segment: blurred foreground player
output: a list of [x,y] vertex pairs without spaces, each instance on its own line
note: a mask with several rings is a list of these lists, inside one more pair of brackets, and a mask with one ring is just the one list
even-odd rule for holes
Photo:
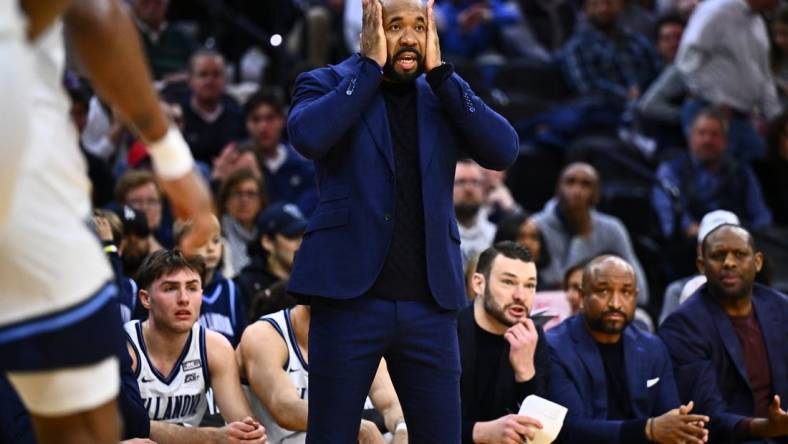
[[[156,172],[180,217],[192,217],[197,227],[188,246],[204,243],[210,207],[208,191],[192,170],[193,160],[179,132],[168,128],[150,80],[132,22],[118,3],[110,0],[41,1],[31,0],[21,2],[28,22],[29,47],[17,57],[24,67],[25,57],[32,57],[32,75],[25,73],[30,95],[29,142],[20,144],[17,128],[4,126],[3,139],[16,145],[4,145],[3,151],[20,150],[22,158],[14,167],[19,173],[12,186],[3,184],[0,199],[3,222],[0,239],[0,366],[30,412],[39,443],[117,443],[119,431],[115,401],[119,386],[117,357],[119,317],[113,298],[117,290],[112,283],[112,272],[99,244],[85,223],[90,217],[90,185],[77,143],[77,134],[69,118],[69,103],[60,83],[65,59],[61,31],[64,26],[100,94],[149,142]],[[0,8],[0,28],[6,22],[23,24],[18,12],[4,0]],[[14,92],[3,89],[3,103],[13,97]]]

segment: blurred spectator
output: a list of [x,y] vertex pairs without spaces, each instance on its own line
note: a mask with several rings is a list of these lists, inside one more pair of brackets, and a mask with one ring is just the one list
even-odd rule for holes
[[538,61],[549,62],[553,60],[573,34],[577,23],[578,13],[574,0],[517,0],[523,19],[521,26],[523,31],[518,47],[527,58]]
[[676,13],[680,18],[686,22],[689,18],[700,0],[655,0],[655,5],[658,16],[662,16],[669,14]]
[[623,109],[627,104],[636,100],[658,74],[661,63],[657,54],[649,40],[643,35],[625,29],[620,22],[623,4],[623,0],[586,0],[584,9],[588,21],[566,45],[562,55],[565,71],[571,85],[583,96],[598,96]]
[[693,399],[698,410],[711,416],[712,421],[709,425],[711,442],[740,442],[785,443],[788,436],[788,413],[781,407],[781,400],[788,399],[788,342],[784,340],[788,319],[788,297],[770,288],[754,283],[755,276],[763,264],[763,255],[755,249],[753,236],[742,227],[723,224],[710,232],[702,241],[698,265],[708,282],[665,320],[658,330],[671,355],[680,398],[685,402]]
[[682,105],[687,94],[687,88],[680,72],[674,63],[666,66],[657,78],[645,92],[637,104],[637,109],[641,117],[658,123],[674,125],[680,128],[682,112]]
[[184,124],[183,133],[196,160],[204,162],[209,165],[227,143],[243,138],[245,134],[242,111],[236,102],[225,93],[225,64],[222,55],[213,50],[204,49],[196,52],[191,58],[189,70],[189,92],[181,102]]
[[510,191],[505,182],[506,172],[487,169],[482,169],[484,180],[484,201],[482,207],[489,220],[496,224],[506,218],[523,212],[522,208],[514,199]]
[[297,204],[305,215],[310,215],[317,203],[317,190],[313,163],[305,159],[283,140],[285,120],[285,109],[281,98],[273,93],[261,91],[252,95],[244,105],[247,132],[250,138],[249,144],[238,149],[251,149],[257,157],[259,169],[263,173],[268,201],[272,203],[279,202],[291,202]]
[[[82,143],[80,143],[80,149],[86,159],[88,175],[92,185],[91,192],[91,199],[94,208],[99,208],[108,204],[113,198],[113,192],[115,185],[115,180],[110,167],[104,159],[86,150]],[[87,119],[91,94],[89,90],[83,86],[79,87],[67,87],[71,102],[70,112],[71,118],[80,136],[87,125]]]
[[132,12],[143,42],[146,55],[155,80],[162,80],[169,76],[186,74],[190,57],[197,47],[197,43],[190,37],[166,21],[166,16],[169,0],[130,0]]
[[648,301],[648,287],[645,274],[636,256],[626,229],[619,219],[599,212],[594,208],[599,200],[600,187],[598,173],[592,166],[584,163],[573,163],[564,168],[559,178],[556,194],[534,218],[545,242],[544,247],[549,251],[551,263],[539,277],[545,282],[546,288],[560,288],[564,274],[568,268],[583,260],[607,253],[620,255],[632,265],[637,274],[638,296],[638,305],[645,306]]
[[658,149],[663,150],[683,146],[685,138],[681,125],[681,110],[687,94],[687,87],[674,61],[684,29],[684,22],[677,14],[670,14],[661,18],[657,25],[657,51],[662,59],[664,66],[659,75],[643,94],[636,104],[641,131],[656,141]]
[[670,14],[662,17],[657,21],[656,30],[657,39],[656,44],[656,48],[657,52],[662,59],[664,65],[669,65],[673,63],[679,48],[684,29],[685,23],[677,14]]
[[471,59],[490,51],[505,52],[505,46],[500,44],[502,37],[502,27],[519,23],[522,19],[514,3],[502,0],[446,0],[435,5],[436,22],[440,36],[440,44],[442,54],[459,58]]
[[[666,287],[663,299],[661,312],[659,318],[660,325],[667,316],[677,309],[683,301],[681,300],[688,282],[695,280],[699,277],[702,277],[702,283],[705,283],[705,276],[694,274],[693,276],[685,277],[672,282]],[[703,240],[708,233],[719,226],[724,224],[735,225],[740,225],[739,218],[734,214],[725,210],[715,210],[704,215],[699,226],[696,248],[696,257],[700,257],[702,253],[701,249]]]
[[[546,397],[550,359],[550,354],[542,328],[537,326],[530,318],[538,274],[529,252],[514,242],[502,242],[482,252],[472,280],[472,287],[476,296],[473,303],[459,311],[457,323],[462,371],[461,383],[462,443],[493,443],[506,442],[505,437],[534,424],[534,420],[526,416],[515,414],[525,397],[532,394]],[[533,438],[532,434],[519,432],[525,442],[525,436]]]
[[[122,265],[122,272],[124,276],[132,279],[136,279],[137,272],[148,255],[162,248],[158,244],[154,244],[144,213],[129,206],[124,206],[119,210],[118,215],[122,223],[122,233],[117,246]],[[135,304],[129,304],[131,313],[134,313]]]
[[134,234],[143,239],[148,237],[147,226],[144,222],[144,216],[141,212],[136,216],[136,211],[127,206],[120,210],[124,216],[122,220],[117,214],[107,210],[94,210],[93,222],[97,234],[103,246],[105,252],[113,269],[119,290],[117,298],[121,315],[121,320],[123,324],[131,320],[138,306],[137,291],[137,286],[134,280],[126,275],[120,253],[119,247],[123,242],[124,232],[142,231]]
[[234,273],[243,269],[249,262],[249,257],[247,251],[247,244],[259,238],[255,222],[258,215],[268,202],[260,177],[252,171],[247,169],[241,169],[230,174],[222,183],[217,196],[217,206],[221,219],[222,234],[227,241],[229,248],[226,257]]
[[285,292],[276,296],[271,290],[272,286],[289,278],[296,252],[300,245],[306,225],[306,220],[298,207],[293,204],[280,203],[271,205],[262,212],[257,220],[258,239],[249,244],[250,263],[243,269],[236,279],[248,309],[248,318],[251,323],[260,317],[283,309],[292,307],[296,300]]
[[[528,217],[524,214],[517,214],[501,221],[496,232],[493,244],[504,241],[514,241],[528,250],[535,262],[537,268],[537,272],[540,276],[542,272],[550,263],[550,258],[547,250],[543,248],[544,240],[540,231],[533,217]],[[545,288],[544,284],[539,279],[537,286],[540,291]]]
[[765,200],[773,215],[775,224],[783,226],[788,226],[788,177],[788,113],[783,113],[771,123],[767,136],[767,155],[765,159],[755,162],[753,166],[759,179]]
[[[772,216],[766,205],[759,185],[751,168],[746,164],[734,160],[727,154],[726,141],[727,126],[725,118],[720,112],[713,109],[706,109],[696,115],[688,138],[689,150],[676,158],[662,162],[657,171],[657,182],[652,193],[652,202],[661,224],[662,234],[667,238],[672,238],[676,233],[694,241],[698,234],[700,220],[706,213],[718,209],[724,209],[735,213],[742,221],[743,225],[759,230],[771,224]],[[681,213],[676,220],[672,198],[679,198]],[[670,197],[668,190],[679,193],[677,197]]]
[[[240,294],[234,281],[225,277],[220,273],[219,268],[223,254],[222,244],[220,235],[221,229],[218,219],[214,217],[214,229],[211,237],[206,244],[197,248],[195,254],[202,256],[205,265],[202,289],[203,296],[198,322],[206,328],[218,332],[228,339],[233,347],[237,346],[247,324],[246,309],[242,295]],[[174,230],[177,248],[181,249],[181,241],[192,229],[191,222],[177,222]]]
[[[346,9],[344,0],[307,0],[293,3],[301,3],[303,18],[296,23],[288,38],[289,50],[311,66],[323,66],[347,55],[343,29],[343,13]],[[361,10],[361,5],[359,1],[357,9]]]
[[688,133],[694,117],[699,111],[711,104],[720,108],[729,122],[728,138],[729,154],[734,158],[746,161],[763,157],[765,153],[765,145],[751,122],[755,110],[768,119],[775,117],[781,110],[769,62],[769,42],[766,26],[760,14],[776,7],[776,0],[712,0],[700,2],[688,23],[675,61],[693,97],[684,104],[682,120],[684,129]]
[[571,309],[571,315],[574,315],[580,312],[583,306],[582,289],[582,278],[583,270],[589,261],[582,261],[570,267],[569,267],[564,275],[562,286],[563,291],[566,293],[566,297]]
[[456,166],[453,197],[455,213],[457,219],[461,242],[460,247],[462,255],[463,269],[467,269],[468,262],[491,245],[496,233],[496,226],[487,219],[485,212],[481,211],[484,192],[484,175],[480,166],[470,159],[459,160]]
[[124,125],[117,119],[115,119],[111,110],[99,97],[94,95],[89,101],[85,125],[80,134],[80,142],[86,151],[102,159],[109,164],[113,163],[117,154],[124,132]]
[[152,251],[174,245],[170,223],[164,223],[162,194],[154,176],[150,171],[142,170],[128,170],[119,179],[115,189],[115,200],[120,205],[127,205],[145,214],[148,228],[152,233],[151,238]]
[[784,102],[787,95],[788,97],[788,5],[782,3],[778,8],[770,24],[770,62],[772,73],[780,95]]
[[633,32],[639,33],[650,38],[655,34],[657,20],[653,12],[645,6],[643,1],[639,0],[619,0],[623,3],[620,18],[620,24],[625,28]]
[[[584,269],[582,283],[583,308],[580,315],[570,318],[546,334],[551,351],[551,364],[549,384],[550,399],[568,408],[566,419],[559,436],[559,442],[577,444],[597,443],[624,444],[655,442],[669,444],[680,444],[691,436],[693,442],[705,442],[708,435],[704,427],[706,417],[686,414],[693,408],[680,405],[677,386],[674,379],[670,356],[663,342],[657,337],[634,328],[637,291],[635,270],[620,257],[606,255],[592,260]],[[681,429],[685,436],[676,436],[675,431]]]

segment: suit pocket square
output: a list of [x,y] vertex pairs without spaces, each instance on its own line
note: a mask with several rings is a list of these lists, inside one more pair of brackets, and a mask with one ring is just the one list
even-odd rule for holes
[[658,383],[660,379],[658,376],[657,378],[649,379],[648,379],[646,384],[648,389],[652,387]]

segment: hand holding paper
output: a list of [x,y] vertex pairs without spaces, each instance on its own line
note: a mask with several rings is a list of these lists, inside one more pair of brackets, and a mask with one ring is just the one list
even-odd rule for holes
[[548,444],[553,442],[557,437],[562,427],[567,412],[567,408],[547,400],[535,395],[529,395],[522,403],[518,414],[536,419],[542,424],[543,428],[534,430],[534,437],[528,441],[534,444]]

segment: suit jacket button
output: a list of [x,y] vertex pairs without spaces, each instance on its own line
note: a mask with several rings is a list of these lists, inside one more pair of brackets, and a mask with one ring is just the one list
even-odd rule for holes
[[384,216],[384,220],[388,222],[391,221],[392,218],[390,214],[386,213]]

